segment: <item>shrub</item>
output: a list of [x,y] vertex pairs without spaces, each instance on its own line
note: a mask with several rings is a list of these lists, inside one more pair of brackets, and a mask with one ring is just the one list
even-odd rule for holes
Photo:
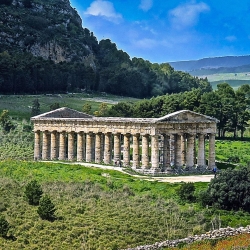
[[183,183],[177,191],[178,196],[179,194],[180,199],[184,201],[193,202],[195,200],[194,191],[195,193],[195,188],[194,183],[190,183],[191,182],[187,183]]
[[250,212],[250,168],[244,167],[238,170],[227,169],[222,171],[216,178],[212,179],[207,190],[207,196],[203,194],[203,204],[208,202],[207,198],[210,197],[210,201],[209,203],[223,209],[230,210],[237,210],[241,209]]
[[52,202],[49,196],[48,195],[44,195],[40,200],[39,204],[38,209],[37,211],[41,219],[46,220],[53,221],[55,218],[55,214],[54,216],[55,210],[56,212],[55,206]]
[[25,190],[24,192],[29,204],[32,205],[38,205],[39,203],[39,201],[43,193],[41,186],[38,184],[36,180],[31,180],[33,181],[29,182],[25,188]]
[[9,229],[10,227],[8,221],[2,216],[0,216],[0,236],[2,237],[6,237]]

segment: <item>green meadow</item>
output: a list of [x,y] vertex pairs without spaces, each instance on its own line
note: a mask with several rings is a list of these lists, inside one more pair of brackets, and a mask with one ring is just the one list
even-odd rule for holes
[[[212,207],[202,208],[198,202],[186,203],[179,198],[176,192],[182,183],[174,184],[148,181],[125,174],[119,172],[68,164],[24,161],[1,161],[0,166],[0,181],[1,185],[0,194],[0,210],[11,225],[8,238],[0,238],[0,249],[101,249],[105,250],[112,249],[122,249],[169,239],[181,238],[194,234],[203,233],[215,227],[224,226],[246,226],[250,218],[250,214],[243,212],[234,212],[218,210]],[[37,207],[28,204],[24,197],[24,188],[30,180],[37,180],[40,184],[44,193],[50,196],[56,208],[56,220],[52,222],[40,219],[37,213]],[[207,187],[208,183],[195,183],[196,195]]]

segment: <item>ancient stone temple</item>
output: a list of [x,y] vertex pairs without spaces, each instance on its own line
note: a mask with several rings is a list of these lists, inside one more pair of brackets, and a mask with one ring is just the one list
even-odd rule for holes
[[[138,171],[145,172],[168,172],[175,168],[179,168],[184,166],[188,169],[192,169],[196,166],[203,168],[207,165],[210,170],[215,164],[215,142],[216,126],[217,120],[214,118],[186,110],[177,111],[160,118],[132,118],[110,117],[96,117],[67,108],[62,108],[30,118],[34,123],[35,142],[34,155],[34,160],[60,160],[79,161],[130,166]],[[205,140],[208,140],[208,150],[205,149]]]

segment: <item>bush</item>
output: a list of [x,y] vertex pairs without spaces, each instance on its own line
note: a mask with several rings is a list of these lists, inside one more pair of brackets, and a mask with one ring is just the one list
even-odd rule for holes
[[2,216],[0,216],[0,236],[2,237],[6,237],[9,229],[10,227],[8,221]]
[[194,197],[195,188],[194,183],[190,183],[190,182],[188,183],[183,183],[177,191],[177,193],[179,196],[181,200],[191,202],[195,201],[195,195]]
[[32,205],[39,205],[39,201],[43,193],[41,186],[38,184],[36,180],[32,180],[34,181],[29,182],[25,188],[25,190],[24,192],[29,204]]
[[55,206],[52,202],[49,196],[47,195],[46,195],[40,199],[39,206],[37,211],[41,219],[46,220],[53,221],[55,218],[55,214],[54,216],[55,210],[56,212]]
[[[203,204],[208,203],[206,204],[214,205],[222,209],[231,210],[237,210],[242,209],[242,210],[250,212],[250,168],[244,167],[238,170],[227,169],[222,171],[216,178],[212,179],[207,190],[207,196],[205,194],[201,199]],[[210,197],[209,202],[207,198]]]

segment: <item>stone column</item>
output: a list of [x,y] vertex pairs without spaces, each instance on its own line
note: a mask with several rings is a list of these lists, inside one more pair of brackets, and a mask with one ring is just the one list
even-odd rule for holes
[[111,148],[111,142],[112,138],[111,137],[111,133],[107,133],[105,134],[104,145],[104,163],[107,164],[111,164],[111,159],[112,155]]
[[142,138],[142,168],[145,169],[149,168],[149,135],[143,135]]
[[186,164],[186,134],[182,134],[181,137],[181,162],[182,166]]
[[34,152],[34,160],[40,160],[41,158],[41,141],[40,130],[36,131],[35,132],[35,137]]
[[101,161],[101,138],[102,134],[101,133],[97,133],[95,136],[95,163],[100,163]]
[[194,165],[194,143],[195,143],[194,139],[194,135],[190,134],[188,134],[187,137],[187,160],[186,165],[188,168],[192,168]]
[[57,140],[56,136],[57,138],[57,133],[56,131],[52,131],[51,134],[51,151],[50,156],[51,160],[53,160],[57,159],[57,142],[56,144]]
[[158,171],[159,169],[159,146],[158,135],[152,135],[151,138],[151,167],[152,165],[151,169],[155,171]]
[[66,158],[66,139],[65,132],[60,132],[59,137],[59,160],[65,160]]
[[197,165],[201,167],[205,166],[205,149],[204,134],[199,134],[198,137],[198,150]]
[[209,169],[211,169],[216,165],[215,162],[215,134],[209,134],[209,154],[208,165]]
[[133,168],[139,168],[140,166],[139,148],[139,140],[140,136],[139,134],[135,134],[134,136],[133,134]]
[[130,134],[125,134],[124,137],[123,152],[123,165],[126,166],[130,166]]
[[91,162],[93,157],[92,154],[93,150],[92,152],[92,146],[93,134],[94,133],[90,132],[86,134],[86,162]]
[[115,165],[118,161],[122,160],[121,159],[121,135],[120,133],[116,133],[115,135],[114,133],[114,158],[113,160]]
[[175,134],[175,166],[177,167],[181,167],[182,165],[182,159],[181,144],[181,135],[177,134]]
[[83,154],[83,136],[84,136],[83,132],[78,132],[77,135],[77,161],[82,161],[84,159]]
[[44,131],[43,133],[43,137],[42,152],[42,159],[44,160],[48,160],[49,158],[49,133],[48,131]]
[[74,157],[74,132],[69,132],[68,135],[68,160],[73,161]]

